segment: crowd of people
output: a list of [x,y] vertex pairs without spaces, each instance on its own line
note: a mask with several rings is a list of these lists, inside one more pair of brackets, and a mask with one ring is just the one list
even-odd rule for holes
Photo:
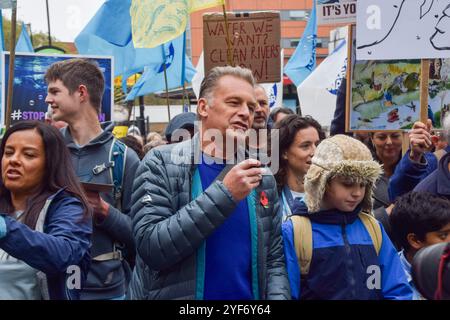
[[[267,94],[256,82],[250,70],[238,67],[215,67],[207,73],[201,84],[196,113],[183,113],[173,118],[163,136],[151,131],[144,141],[137,130],[131,130],[125,138],[117,139],[112,134],[114,123],[100,123],[98,118],[104,87],[104,77],[95,63],[85,59],[69,59],[52,65],[44,75],[49,87],[46,102],[52,107],[49,123],[22,121],[7,130],[0,145],[1,168],[0,193],[0,299],[79,299],[88,300],[161,299],[186,299],[209,300],[312,299],[417,300],[431,297],[419,291],[423,285],[415,282],[413,263],[421,249],[450,241],[450,155],[447,144],[450,128],[450,116],[446,120],[443,133],[436,139],[430,124],[417,122],[409,134],[411,148],[402,156],[402,134],[398,132],[375,132],[366,137],[334,134],[328,137],[319,123],[311,117],[298,115],[288,108],[278,108],[270,112]],[[439,299],[450,295],[439,287]]]

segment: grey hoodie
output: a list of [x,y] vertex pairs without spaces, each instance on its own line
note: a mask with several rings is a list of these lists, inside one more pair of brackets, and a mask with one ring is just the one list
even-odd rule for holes
[[[106,193],[101,193],[101,197],[110,205],[108,215],[102,223],[94,222],[92,239],[91,258],[99,255],[112,252],[114,243],[121,243],[129,255],[134,256],[135,250],[134,241],[132,235],[132,226],[129,214],[131,206],[131,195],[135,172],[139,164],[139,158],[129,147],[124,158],[125,167],[122,184],[122,195],[121,199],[122,211],[114,207],[115,201],[112,192]],[[104,123],[104,132],[84,146],[78,146],[73,140],[68,127],[60,130],[70,151],[73,165],[76,173],[81,181],[108,184],[113,184],[111,170],[107,169],[99,174],[95,175],[92,170],[95,166],[110,162],[110,152],[113,141],[112,129],[115,126],[111,123]],[[117,260],[97,261],[93,260],[80,299],[108,299],[120,297],[126,293],[127,286],[126,275],[128,266],[125,260]]]

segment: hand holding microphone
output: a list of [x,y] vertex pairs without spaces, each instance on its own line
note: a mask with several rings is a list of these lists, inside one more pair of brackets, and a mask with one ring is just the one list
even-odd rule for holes
[[230,192],[232,194],[233,198],[239,201],[247,197],[254,188],[258,187],[262,179],[263,169],[261,165],[260,161],[253,159],[247,159],[238,164],[231,169],[225,176],[223,180],[223,183]]

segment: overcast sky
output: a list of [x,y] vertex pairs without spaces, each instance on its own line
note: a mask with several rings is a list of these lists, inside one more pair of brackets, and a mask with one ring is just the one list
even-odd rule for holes
[[[73,42],[75,38],[96,12],[106,0],[48,0],[50,15],[50,22],[51,34],[59,40],[67,42]],[[33,33],[37,33],[40,31],[47,33],[47,23],[46,0],[17,0],[18,5],[17,14],[18,19],[27,23],[31,23],[31,28]],[[3,10],[3,15],[11,20],[11,10]]]

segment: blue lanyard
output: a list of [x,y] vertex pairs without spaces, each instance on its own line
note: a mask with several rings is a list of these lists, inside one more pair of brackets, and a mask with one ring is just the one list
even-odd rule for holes
[[296,200],[294,198],[291,191],[287,185],[286,184],[283,188],[281,196],[282,196],[282,200],[283,206],[285,209],[283,213],[284,216],[289,216],[293,214],[293,211],[295,203]]
[[283,188],[283,192],[284,198],[289,208],[289,212],[290,210],[292,214],[292,210],[294,206],[294,199],[291,191],[287,185],[286,184]]

